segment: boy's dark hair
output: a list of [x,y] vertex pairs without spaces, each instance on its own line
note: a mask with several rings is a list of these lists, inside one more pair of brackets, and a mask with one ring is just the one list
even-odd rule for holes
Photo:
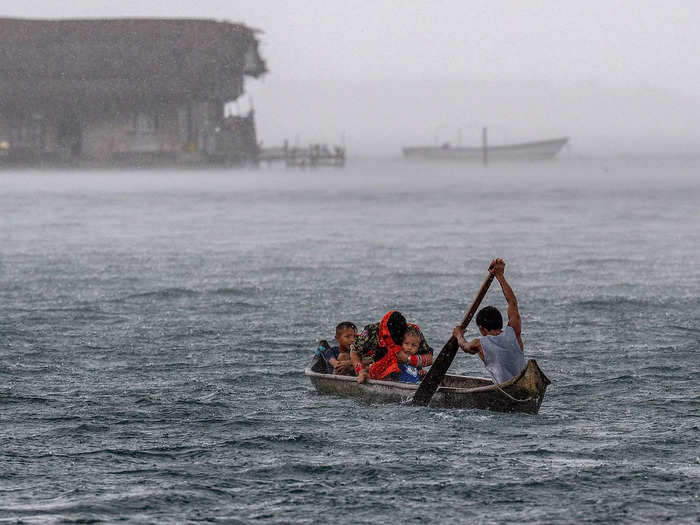
[[342,331],[346,329],[351,329],[357,332],[357,328],[355,324],[351,322],[346,321],[339,323],[336,327],[336,334],[338,334]]
[[486,330],[499,330],[503,328],[503,319],[499,310],[492,306],[486,306],[477,313],[476,320],[476,325],[483,328]]
[[407,329],[407,323],[405,318],[399,311],[394,311],[389,318],[387,322],[387,326],[390,334],[392,338],[395,343],[400,344],[402,341]]

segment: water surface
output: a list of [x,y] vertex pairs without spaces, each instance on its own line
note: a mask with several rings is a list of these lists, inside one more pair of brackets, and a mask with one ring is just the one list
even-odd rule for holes
[[[465,522],[697,522],[700,517],[699,415],[700,261],[700,160],[582,160],[571,159],[543,164],[477,166],[354,161],[343,170],[171,171],[5,171],[0,174],[0,519],[25,522],[82,521],[281,523]],[[389,309],[398,309],[421,326],[433,347],[440,349],[476,295],[491,257],[507,260],[507,275],[520,301],[527,357],[535,358],[552,381],[539,416],[370,404],[316,394],[302,371],[319,338],[332,338],[335,323],[348,319],[360,325],[376,321]],[[454,362],[452,371],[482,376],[481,364],[463,353]],[[484,302],[506,307],[496,282]]]

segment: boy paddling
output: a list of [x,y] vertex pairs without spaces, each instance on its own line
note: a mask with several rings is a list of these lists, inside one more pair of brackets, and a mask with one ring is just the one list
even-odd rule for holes
[[464,338],[464,329],[458,326],[454,329],[453,335],[457,338],[459,346],[466,352],[472,354],[478,354],[487,369],[496,383],[504,383],[521,372],[526,366],[521,335],[521,320],[515,295],[504,275],[505,262],[499,258],[492,262],[490,272],[499,281],[503,293],[508,304],[508,323],[504,331],[502,316],[498,309],[492,306],[483,307],[477,314],[476,323],[482,336],[467,342]]

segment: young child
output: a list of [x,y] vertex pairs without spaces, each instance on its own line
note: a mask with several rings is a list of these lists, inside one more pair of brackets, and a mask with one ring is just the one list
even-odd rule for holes
[[[403,339],[402,350],[397,358],[400,361],[398,365],[400,370],[398,380],[402,382],[415,383],[419,382],[421,377],[425,375],[425,371],[420,367],[432,364],[432,356],[429,354],[418,354],[420,348],[421,338],[419,330],[417,326],[413,324],[409,324]],[[406,362],[401,362],[404,358]]]
[[325,357],[327,364],[327,372],[330,374],[343,375],[353,375],[353,366],[350,357],[350,346],[356,338],[357,330],[355,323],[345,321],[338,324],[336,328],[335,339],[338,343],[338,346],[331,347],[325,353]]

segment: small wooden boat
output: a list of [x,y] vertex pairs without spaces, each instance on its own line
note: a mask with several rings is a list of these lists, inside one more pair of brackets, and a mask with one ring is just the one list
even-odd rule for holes
[[[541,370],[535,360],[529,360],[526,366],[519,375],[502,384],[496,384],[490,379],[447,374],[430,402],[429,406],[439,408],[474,408],[505,412],[520,412],[537,414],[550,381]],[[417,384],[388,381],[369,380],[363,384],[357,383],[356,377],[326,374],[326,365],[322,358],[316,356],[304,371],[319,393],[359,398],[373,402],[409,402],[418,388]]]

